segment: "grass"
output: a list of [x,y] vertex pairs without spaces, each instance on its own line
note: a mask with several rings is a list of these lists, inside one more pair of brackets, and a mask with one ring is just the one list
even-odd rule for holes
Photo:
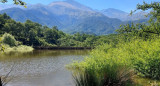
[[137,84],[139,85],[137,86],[160,86],[160,81],[158,80],[153,80],[151,79],[138,76],[134,76],[133,78],[133,82]]
[[131,70],[126,70],[124,67],[124,70],[121,70],[121,69],[117,71],[112,74],[110,73],[112,75],[106,74],[110,72],[108,72],[102,73],[100,77],[97,73],[95,73],[90,71],[80,72],[79,71],[73,74],[73,78],[75,82],[76,86],[134,86],[134,84],[132,80],[132,78],[134,74],[135,73]]
[[[67,68],[71,70],[73,74],[74,79],[77,86],[133,86],[156,86],[160,85],[158,81],[160,78],[160,67],[160,53],[159,55],[160,49],[160,39],[158,38],[156,39],[147,41],[139,40],[138,39],[128,42],[121,42],[115,45],[113,44],[105,44],[98,47],[91,52],[90,55],[80,62],[74,62],[74,63],[67,66]],[[137,76],[141,78],[134,77]],[[143,82],[143,81],[147,81],[148,82]]]
[[[113,49],[113,45],[109,45],[105,46],[101,46],[91,52],[90,56],[85,58],[85,60],[81,62],[76,62],[66,67],[69,69],[73,72],[73,76],[76,84],[78,86],[124,86],[133,85],[132,80],[133,75],[134,77],[134,72],[128,65],[127,61],[123,58],[121,58],[114,56],[113,52],[112,52],[114,48]],[[109,54],[107,53],[110,52]]]
[[22,45],[11,47],[8,45],[4,44],[3,43],[4,49],[5,47],[4,52],[22,52],[20,53],[26,52],[30,52],[34,50],[32,47],[24,45]]

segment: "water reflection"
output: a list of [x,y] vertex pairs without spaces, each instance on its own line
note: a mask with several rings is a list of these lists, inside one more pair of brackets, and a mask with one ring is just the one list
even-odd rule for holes
[[70,63],[74,60],[82,60],[84,56],[89,55],[87,54],[91,51],[85,50],[41,50],[37,51],[36,49],[36,51],[25,53],[18,53],[14,52],[1,54],[0,59],[0,68],[1,66],[0,73],[2,75],[4,75],[9,71],[13,64],[14,65],[15,65],[14,69],[11,74],[10,76],[15,77],[8,85],[9,86],[73,86],[71,75],[69,71],[65,69],[65,65]]

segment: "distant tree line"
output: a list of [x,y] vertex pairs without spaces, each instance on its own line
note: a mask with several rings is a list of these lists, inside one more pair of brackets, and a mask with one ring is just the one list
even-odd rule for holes
[[114,36],[118,36],[115,34],[104,36],[98,36],[90,34],[80,33],[76,33],[71,35],[63,32],[59,30],[58,29],[56,26],[54,26],[51,28],[42,25],[31,21],[30,20],[26,20],[26,22],[22,23],[21,22],[17,22],[9,17],[8,15],[4,13],[5,14],[0,14],[0,36],[1,36],[6,33],[8,33],[14,36],[16,40],[21,42],[23,45],[36,46],[47,46],[70,47],[95,47],[95,46],[103,43],[107,43],[116,42],[116,41],[118,38]]

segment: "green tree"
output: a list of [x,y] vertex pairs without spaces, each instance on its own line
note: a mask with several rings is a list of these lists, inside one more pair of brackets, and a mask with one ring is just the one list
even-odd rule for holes
[[[26,7],[26,3],[21,0],[13,0],[14,4],[19,5],[21,5]],[[8,0],[0,0],[0,2],[4,3],[8,2]]]
[[[145,40],[151,39],[156,36],[159,36],[160,34],[160,2],[155,2],[148,4],[144,2],[142,5],[138,4],[137,7],[137,8],[134,12],[138,11],[136,10],[141,10],[145,11],[151,9],[150,13],[146,16],[150,17],[149,21],[147,23],[139,24],[140,23],[136,24],[132,23],[133,24],[122,25],[119,27],[121,28],[116,31],[120,34],[123,34],[125,38],[123,39],[127,40],[131,40],[129,39],[136,37],[141,38]],[[131,13],[132,14],[133,14],[132,10]]]
[[7,33],[5,33],[2,37],[2,43],[10,45],[12,48],[12,46],[16,46],[18,42],[15,40],[14,36],[11,35]]
[[[141,10],[145,11],[151,9],[152,11],[147,15],[151,17],[151,20],[156,19],[159,23],[160,21],[160,2],[155,2],[148,4],[145,2],[144,1],[142,5],[138,4],[137,7],[138,8],[134,11]],[[132,13],[131,12],[131,14],[132,14]]]
[[47,42],[53,44],[57,44],[57,39],[58,41],[59,37],[57,30],[53,29],[47,29],[45,32],[45,38]]

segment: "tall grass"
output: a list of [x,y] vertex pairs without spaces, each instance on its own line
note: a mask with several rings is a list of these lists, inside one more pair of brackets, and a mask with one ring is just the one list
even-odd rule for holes
[[31,46],[22,45],[11,47],[8,45],[4,44],[3,43],[4,49],[5,47],[4,52],[23,52],[21,53],[26,52],[30,52],[34,50]]
[[129,70],[125,68],[122,69],[118,68],[120,70],[115,71],[116,67],[115,67],[114,71],[110,72],[112,71],[103,72],[99,73],[95,72],[95,69],[93,73],[93,71],[87,71],[83,72],[77,71],[77,72],[73,74],[73,78],[75,82],[76,86],[126,86],[130,85],[129,86],[133,85],[132,80],[132,76],[133,78],[134,72],[131,70]]
[[134,73],[133,69],[131,69],[127,60],[128,59],[122,58],[117,57],[118,54],[114,54],[116,48],[111,44],[109,45],[105,44],[107,45],[100,46],[96,49],[92,51],[89,57],[86,57],[84,61],[80,62],[75,62],[67,67],[73,71],[73,76],[77,86],[121,86],[127,86],[128,84],[132,84],[132,78],[134,74]]
[[145,41],[136,39],[129,42],[121,42],[115,45],[113,44],[105,44],[94,49],[89,56],[84,59],[84,61],[80,62],[75,62],[67,67],[73,72],[73,76],[77,86],[129,86],[134,84],[132,79],[135,74],[135,73],[139,76],[152,79],[156,79],[159,80],[160,78],[160,39],[158,38],[156,39]]

